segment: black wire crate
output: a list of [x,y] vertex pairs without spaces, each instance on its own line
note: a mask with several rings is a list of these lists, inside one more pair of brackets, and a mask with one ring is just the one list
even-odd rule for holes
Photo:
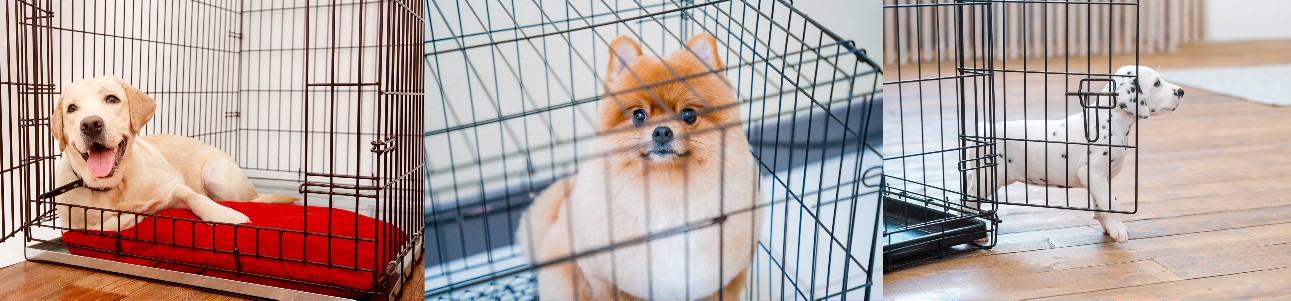
[[881,168],[877,145],[881,141],[877,108],[881,71],[861,48],[827,30],[786,1],[605,1],[596,2],[439,1],[428,4],[430,33],[425,52],[431,115],[437,117],[426,134],[428,177],[426,297],[434,299],[715,298],[768,299],[824,299],[869,298],[878,276],[875,269]]
[[[409,278],[422,252],[424,194],[424,75],[420,57],[426,11],[422,1],[34,1],[5,2],[6,19],[0,26],[8,40],[3,87],[3,168],[1,172],[5,235],[22,235],[27,258],[218,290],[246,296],[277,299],[338,297],[383,299],[397,296]],[[75,159],[55,141],[65,106],[60,106],[72,83],[102,76],[119,78],[104,91],[120,88],[127,92],[116,101],[149,99],[156,108],[122,152],[149,151],[141,139],[171,135],[193,138],[228,155],[259,192],[301,197],[291,210],[251,216],[250,225],[205,221],[195,215],[154,208],[116,208],[106,203],[77,202],[81,196],[119,195],[122,203],[139,202],[118,187],[78,187],[59,176],[59,163]],[[317,276],[312,278],[285,276],[282,270]],[[122,167],[141,156],[122,155]],[[229,205],[240,211],[261,204]],[[196,261],[179,253],[205,254]],[[187,152],[165,160],[187,160]]]
[[1162,83],[1156,71],[1138,65],[1138,1],[915,1],[884,0],[887,81],[885,85],[885,200],[901,202],[887,208],[886,259],[889,266],[897,266],[995,246],[1001,210],[1018,206],[1091,211],[1114,240],[1128,239],[1119,215],[1138,212],[1137,128],[1135,122],[1174,110],[1182,96],[1182,88]]

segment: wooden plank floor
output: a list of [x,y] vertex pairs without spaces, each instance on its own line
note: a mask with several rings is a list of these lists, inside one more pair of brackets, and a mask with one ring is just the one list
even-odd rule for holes
[[[1132,240],[1124,245],[1109,241],[1088,212],[1003,206],[997,247],[940,261],[889,271],[884,275],[884,298],[895,299],[1144,298],[1231,299],[1265,298],[1275,299],[1291,297],[1291,195],[1291,107],[1270,107],[1186,86],[1187,96],[1178,111],[1139,123],[1138,213],[1125,218]],[[1143,55],[1141,63],[1169,74],[1169,69],[1291,63],[1291,41],[1190,45],[1173,54]],[[1012,185],[1007,190],[1032,198],[1041,193],[1084,199],[1084,190],[1067,191]],[[917,112],[889,112],[885,106],[885,121],[890,128],[913,125],[889,119],[918,118]],[[1015,95],[1043,90],[1034,84],[1012,83],[1003,93]],[[904,145],[936,145],[952,137],[930,134],[917,141],[904,140]],[[917,68],[904,68],[900,78],[915,78]],[[1133,185],[1117,188],[1124,203]],[[939,164],[911,165],[905,168],[940,168]],[[1133,181],[1125,177],[1134,170],[1126,169],[1116,181]],[[895,76],[897,66],[888,66],[886,76]],[[1133,62],[1132,58],[1116,57],[1114,62]],[[895,138],[884,136],[890,151]],[[938,69],[924,66],[925,76]],[[945,178],[947,182],[958,182],[955,175]],[[894,91],[885,86],[890,99]],[[1032,91],[1018,91],[1028,85]]]
[[[97,272],[63,265],[26,261],[0,269],[0,299],[7,300],[244,300],[244,298],[189,287],[173,285],[129,277]],[[401,300],[422,300],[424,287],[423,266],[419,263],[414,269],[411,280],[404,285]]]

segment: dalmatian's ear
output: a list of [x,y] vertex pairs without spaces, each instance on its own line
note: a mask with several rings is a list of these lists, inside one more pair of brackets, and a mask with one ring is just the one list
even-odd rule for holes
[[1131,114],[1135,114],[1135,107],[1139,102],[1142,92],[1137,76],[1133,76],[1137,73],[1135,66],[1125,66],[1117,70],[1113,79],[1115,91],[1117,94],[1114,105],[1120,109],[1125,110]]
[[1121,109],[1129,111],[1132,113],[1132,108],[1138,101],[1139,90],[1136,79],[1135,81],[1133,77],[1117,77],[1115,81],[1115,91],[1117,94],[1114,105]]

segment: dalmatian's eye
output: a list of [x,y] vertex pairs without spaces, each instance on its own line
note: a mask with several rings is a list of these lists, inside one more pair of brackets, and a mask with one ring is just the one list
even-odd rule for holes
[[120,102],[120,99],[117,97],[113,95],[110,95],[105,98],[105,102],[109,104],[116,104]]
[[1161,85],[1161,81],[1159,80],[1157,80],[1154,84],[1155,87],[1160,87]]

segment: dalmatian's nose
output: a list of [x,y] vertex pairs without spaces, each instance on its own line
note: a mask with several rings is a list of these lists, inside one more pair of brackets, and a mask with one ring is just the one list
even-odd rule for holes
[[1175,91],[1174,95],[1181,98],[1183,97],[1185,93],[1183,89],[1181,88],[1177,88]]

